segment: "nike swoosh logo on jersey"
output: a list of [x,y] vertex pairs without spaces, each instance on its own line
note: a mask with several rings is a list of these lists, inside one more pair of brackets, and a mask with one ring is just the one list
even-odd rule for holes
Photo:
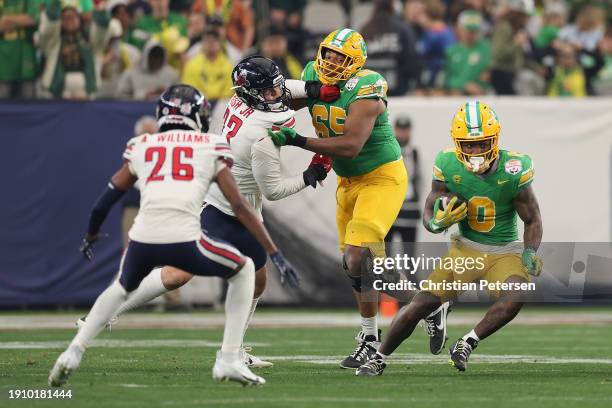
[[505,183],[511,181],[509,180],[499,180],[497,181],[498,185],[501,185]]

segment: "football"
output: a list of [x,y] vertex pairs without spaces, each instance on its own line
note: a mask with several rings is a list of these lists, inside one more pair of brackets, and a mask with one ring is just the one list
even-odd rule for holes
[[441,200],[440,210],[444,210],[447,208],[446,207],[453,197],[457,197],[457,202],[455,206],[456,207],[465,202],[466,201],[460,194],[451,192],[448,192],[440,196]]

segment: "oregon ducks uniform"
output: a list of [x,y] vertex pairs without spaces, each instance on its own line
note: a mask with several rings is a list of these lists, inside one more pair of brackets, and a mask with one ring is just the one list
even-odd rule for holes
[[[512,201],[520,191],[532,183],[534,174],[531,159],[526,155],[515,152],[500,150],[496,167],[482,177],[471,172],[458,160],[454,148],[438,153],[433,170],[433,179],[444,183],[449,191],[460,194],[467,202],[468,214],[459,224],[460,236],[454,238],[449,251],[445,256],[455,258],[461,257],[475,259],[481,257],[483,268],[476,267],[459,274],[451,269],[438,268],[427,279],[432,283],[450,282],[454,281],[469,282],[482,279],[491,282],[504,282],[509,277],[515,275],[530,280],[522,265],[520,254],[515,251],[510,244],[518,239],[517,214]],[[446,301],[458,295],[457,291],[431,289],[427,291]],[[491,295],[498,296],[498,291],[492,290]]]
[[[385,109],[377,118],[370,136],[358,156],[352,159],[333,158],[333,167],[338,176],[337,203],[337,225],[339,236],[340,249],[344,250],[344,245],[365,246],[365,244],[382,243],[398,214],[403,202],[407,187],[407,177],[399,145],[395,138]],[[335,137],[343,135],[345,121],[348,114],[350,104],[361,99],[382,99],[386,104],[387,83],[381,75],[371,70],[361,69],[345,80],[337,82],[341,90],[341,97],[333,103],[327,103],[313,99],[308,99],[308,106],[318,137]],[[303,80],[319,80],[313,61],[306,65],[302,75]],[[372,248],[376,256],[384,256],[384,246],[366,245]]]
[[[430,287],[424,289],[445,301],[456,296],[455,287],[439,287],[440,283],[462,282],[467,283],[482,279],[494,284],[504,282],[511,276],[518,276],[530,281],[521,259],[522,246],[512,243],[518,239],[517,216],[513,201],[517,194],[532,183],[534,174],[531,160],[527,155],[498,149],[498,143],[501,127],[496,113],[485,103],[474,101],[465,104],[459,108],[451,123],[451,135],[456,147],[441,152],[436,156],[432,180],[445,183],[446,188],[451,192],[460,194],[467,202],[467,215],[459,223],[460,234],[452,236],[451,248],[445,257],[453,258],[453,262],[444,263],[429,276]],[[445,268],[462,262],[460,258],[473,260],[474,268]],[[497,297],[499,290],[488,290],[493,295]],[[435,214],[430,223],[439,218],[440,214]]]

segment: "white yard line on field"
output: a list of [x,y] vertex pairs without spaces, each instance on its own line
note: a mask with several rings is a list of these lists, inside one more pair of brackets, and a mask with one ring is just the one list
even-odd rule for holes
[[[291,313],[275,313],[266,312],[255,315],[250,324],[252,328],[287,328],[356,327],[360,326],[360,316],[356,313],[299,312]],[[223,327],[225,319],[223,314],[200,313],[170,314],[130,313],[120,317],[114,328],[218,328]],[[513,321],[512,325],[540,326],[545,325],[612,325],[612,313],[543,313],[518,315]],[[66,329],[75,328],[75,322],[81,315],[68,315],[64,314],[54,315],[47,314],[41,315],[26,314],[22,315],[4,315],[0,317],[0,330],[51,329]],[[482,314],[449,314],[449,326],[473,326],[484,316],[484,310]],[[383,327],[390,324],[392,318],[382,317],[378,320]]]

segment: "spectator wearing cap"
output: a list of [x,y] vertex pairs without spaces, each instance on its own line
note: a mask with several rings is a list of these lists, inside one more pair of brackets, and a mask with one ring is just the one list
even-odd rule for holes
[[33,98],[35,93],[35,82],[37,70],[36,57],[36,49],[34,45],[33,38],[39,18],[39,9],[45,0],[4,0],[0,9],[0,61],[0,98]]
[[117,21],[112,20],[104,8],[104,1],[98,4],[93,14],[93,22],[89,35],[85,29],[81,16],[78,10],[79,5],[78,1],[66,1],[52,0],[41,15],[38,46],[45,57],[45,64],[41,78],[41,85],[44,91],[56,98],[81,99],[86,99],[94,97],[99,81],[95,64],[95,56],[103,51],[110,39],[116,36],[121,36],[121,26]]
[[[417,149],[412,145],[412,123],[410,117],[403,115],[399,115],[395,121],[394,126],[394,130],[395,136],[402,150],[402,154],[408,175],[408,187],[404,202],[397,218],[386,237],[385,242],[392,242],[398,234],[402,243],[414,243],[416,239],[416,233],[421,217],[419,202],[420,183],[421,179],[419,171],[419,157]],[[414,245],[404,246],[404,252],[411,256],[414,254]]]
[[279,67],[286,78],[296,79],[300,79],[303,67],[297,59],[288,52],[288,41],[283,28],[275,25],[270,28],[270,34],[262,40],[261,55],[274,61]]
[[125,99],[155,101],[159,96],[167,87],[178,82],[179,78],[178,72],[166,62],[166,52],[162,44],[152,39],[145,47],[138,64],[124,72],[119,79],[117,91],[119,97]]
[[180,54],[185,51],[189,44],[187,33],[187,18],[181,14],[169,10],[169,0],[150,0],[151,9],[152,11],[150,15],[146,15],[139,19],[135,22],[133,34],[131,40],[133,45],[140,49],[144,48],[148,41],[153,40],[159,41],[164,47],[167,53],[167,59],[175,68],[179,68],[180,60],[176,54]]
[[199,54],[187,61],[182,76],[181,81],[194,87],[206,95],[213,106],[218,100],[228,98],[233,96],[231,75],[233,66],[229,59],[223,50],[219,33],[215,30],[207,29],[204,34],[202,41],[201,50]]
[[360,32],[366,41],[368,49],[368,68],[379,72],[386,79],[389,89],[387,93],[391,96],[404,95],[410,90],[415,88],[419,80],[421,69],[421,59],[417,52],[416,38],[411,25],[400,18],[394,11],[394,0],[376,0],[373,13]]
[[465,10],[458,16],[457,31],[459,42],[451,46],[446,53],[444,82],[446,91],[452,94],[461,95],[481,95],[485,94],[489,86],[488,80],[489,74],[488,70],[491,62],[491,46],[489,41],[483,38],[481,33],[482,19],[480,13],[470,10]]
[[[131,23],[131,13],[129,10],[127,0],[111,0],[107,5],[107,9],[112,17],[121,24],[124,35],[111,38],[103,54],[98,57],[96,62],[99,66],[100,78],[101,79],[97,94],[97,98],[118,98],[117,87],[119,79],[124,72],[138,64],[141,52],[134,46],[128,42]],[[126,36],[126,30],[129,34]]]

